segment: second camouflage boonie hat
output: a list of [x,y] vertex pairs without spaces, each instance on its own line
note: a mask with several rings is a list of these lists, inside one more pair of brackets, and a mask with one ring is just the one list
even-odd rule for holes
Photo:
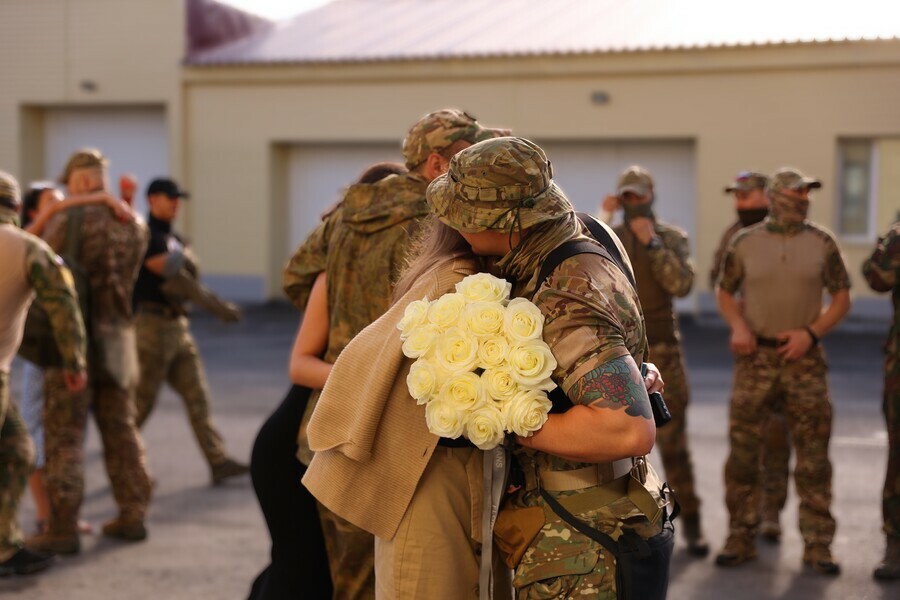
[[621,197],[625,192],[631,192],[642,197],[647,196],[650,192],[653,186],[653,180],[649,172],[636,164],[627,168],[619,177],[617,181],[617,196]]
[[747,171],[740,171],[732,184],[724,188],[725,193],[732,193],[736,191],[746,192],[755,189],[765,189],[769,178],[765,175],[757,172]]
[[518,224],[523,230],[545,221],[555,219],[574,210],[564,193],[552,180],[552,167],[543,150],[531,141],[515,137],[501,137],[484,141],[465,149],[453,157],[447,173],[436,178],[428,187],[426,197],[433,213],[444,223],[461,232],[474,233],[490,229],[505,231]]
[[767,190],[777,191],[785,189],[798,190],[808,188],[810,189],[821,188],[822,184],[819,180],[805,175],[799,170],[791,168],[782,168],[772,175],[768,182]]
[[20,193],[18,183],[14,177],[8,173],[0,171],[0,205],[17,211],[20,204]]
[[69,159],[62,173],[58,179],[59,183],[66,184],[72,172],[76,169],[98,167],[107,167],[108,161],[104,156],[101,151],[93,148],[82,148],[73,154]]
[[473,144],[487,139],[510,134],[509,130],[485,128],[473,117],[462,111],[455,109],[444,109],[430,113],[418,121],[409,131],[403,143],[402,151],[407,169],[412,169],[425,161],[431,153],[439,152],[451,146],[460,139]]

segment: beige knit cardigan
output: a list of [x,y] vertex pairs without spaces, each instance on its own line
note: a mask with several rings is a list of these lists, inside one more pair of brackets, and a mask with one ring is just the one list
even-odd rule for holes
[[433,300],[448,292],[463,278],[478,271],[478,263],[473,259],[455,258],[442,263],[423,275],[413,287],[380,318],[356,336],[340,355],[329,376],[308,426],[308,440],[315,455],[302,481],[318,501],[345,520],[388,541],[394,536],[439,438],[427,430],[424,406],[418,406],[407,390],[406,378],[413,361],[402,354],[399,332],[396,327],[409,303],[424,297]]

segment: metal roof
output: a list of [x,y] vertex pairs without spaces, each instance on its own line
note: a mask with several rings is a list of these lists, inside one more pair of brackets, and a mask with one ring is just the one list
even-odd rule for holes
[[277,24],[271,29],[226,45],[189,56],[187,62],[192,65],[390,61],[406,60],[602,53],[887,39],[900,39],[900,3],[889,0],[855,0],[851,2],[828,0],[335,0],[328,4]]

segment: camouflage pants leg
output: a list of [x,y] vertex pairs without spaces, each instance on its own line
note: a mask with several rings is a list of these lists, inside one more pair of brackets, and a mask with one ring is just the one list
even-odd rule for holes
[[333,600],[350,600],[375,599],[374,536],[343,519],[317,502],[329,563],[334,592]]
[[660,371],[665,382],[665,398],[673,419],[665,426],[657,430],[656,445],[660,452],[667,481],[674,490],[680,504],[684,516],[697,515],[700,503],[696,494],[692,461],[687,436],[687,411],[689,400],[689,391],[680,344],[658,343],[650,346],[650,357]]
[[134,390],[118,387],[114,382],[102,380],[94,383],[94,400],[92,405],[94,417],[100,434],[103,447],[105,464],[115,500],[119,509],[119,516],[127,520],[144,520],[150,496],[151,486],[143,443],[135,422]]
[[50,533],[67,535],[77,532],[77,522],[84,491],[84,441],[90,396],[87,390],[72,394],[66,387],[62,369],[49,368],[45,370],[44,389],[44,407],[45,453],[44,480],[50,506],[49,529]]
[[888,354],[885,363],[885,383],[883,407],[888,434],[889,448],[888,464],[883,492],[883,507],[884,530],[887,535],[896,538],[900,538],[900,357],[896,354]]
[[18,507],[34,458],[34,449],[24,424],[15,405],[11,403],[9,395],[9,372],[0,372],[0,563],[11,557],[22,544],[22,535],[18,525]]
[[188,320],[183,317],[175,319],[140,312],[136,324],[141,377],[137,390],[138,426],[142,425],[154,407],[161,385],[165,380],[181,396],[186,408],[195,438],[210,466],[222,463],[226,458],[225,446],[220,434],[212,422],[207,381],[197,346],[188,326]]
[[832,496],[832,467],[828,454],[832,423],[832,408],[827,385],[827,368],[824,354],[820,347],[815,347],[805,356],[795,361],[784,363],[778,384],[784,392],[787,419],[796,454],[796,462],[794,474],[796,488],[799,499],[799,523],[802,536],[807,545],[816,543],[830,545],[836,528],[836,522],[830,512]]
[[762,490],[761,509],[763,515],[776,515],[784,508],[787,498],[791,445],[785,412],[783,395],[773,388],[771,398],[767,398],[765,404],[769,409],[766,424],[764,428],[760,464],[762,480]]

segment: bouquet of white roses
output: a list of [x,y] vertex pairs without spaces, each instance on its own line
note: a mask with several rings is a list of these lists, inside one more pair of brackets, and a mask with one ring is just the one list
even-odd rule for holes
[[482,450],[489,450],[499,445],[507,432],[528,436],[543,427],[552,404],[545,393],[555,387],[549,376],[558,365],[547,344],[542,340],[543,316],[535,305],[523,298],[509,299],[511,284],[484,272],[466,277],[456,285],[456,291],[431,301],[426,298],[410,303],[397,327],[401,332],[403,354],[416,359],[407,378],[409,392],[419,405],[425,404],[427,426],[432,433],[447,438],[465,437]]

